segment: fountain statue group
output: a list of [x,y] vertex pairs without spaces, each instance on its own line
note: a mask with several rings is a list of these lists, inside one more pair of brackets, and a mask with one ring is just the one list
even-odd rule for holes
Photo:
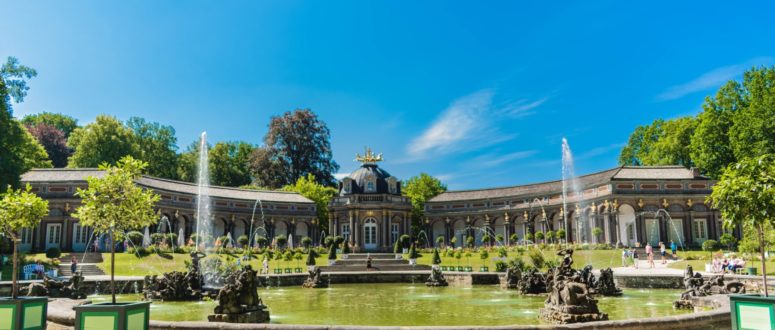
[[22,287],[20,294],[27,296],[46,296],[56,298],[85,299],[86,295],[82,290],[82,285],[84,278],[80,273],[76,273],[66,280],[59,280],[44,274],[43,277],[43,282],[37,282],[31,283],[26,287]]
[[592,297],[593,292],[590,288],[598,284],[591,272],[591,267],[578,271],[572,268],[572,249],[565,249],[557,253],[564,258],[561,265],[549,271],[546,282],[546,289],[550,296],[546,299],[544,308],[540,308],[540,317],[546,321],[559,324],[607,320],[609,315],[598,311],[597,300]]
[[314,266],[314,269],[310,270],[308,277],[302,285],[302,287],[307,288],[327,288],[329,284],[322,280],[320,268]]
[[[215,297],[218,303],[214,310],[214,314],[208,316],[208,320],[212,322],[251,323],[263,323],[269,321],[269,313],[257,294],[258,286],[257,272],[249,265],[229,274],[225,278],[219,274],[202,274],[201,261],[205,256],[204,252],[191,252],[191,263],[188,270],[184,272],[175,271],[158,276],[145,276],[143,292],[146,300],[183,301],[200,300],[205,296]],[[211,283],[207,280],[212,280],[219,288],[205,288],[203,283]],[[214,289],[218,290],[216,295],[211,293]],[[218,276],[217,281],[212,276]]]
[[692,309],[695,305],[691,302],[693,297],[700,297],[718,294],[740,294],[745,293],[746,289],[742,282],[736,281],[725,282],[723,274],[714,276],[706,281],[699,272],[695,273],[691,265],[687,265],[683,280],[686,291],[682,293],[680,299],[674,302],[674,308]]
[[434,265],[433,269],[432,267],[431,273],[429,277],[425,283],[427,287],[443,287],[448,286],[448,283],[444,277],[441,270],[440,271],[439,267]]

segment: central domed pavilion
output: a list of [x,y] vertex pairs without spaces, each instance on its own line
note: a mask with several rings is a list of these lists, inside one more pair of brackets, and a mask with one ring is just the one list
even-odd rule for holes
[[334,198],[330,204],[329,222],[330,234],[344,237],[351,245],[355,251],[390,251],[393,245],[401,235],[410,233],[411,225],[409,217],[411,209],[411,204],[408,198],[401,196],[401,181],[376,164],[383,160],[381,154],[375,155],[368,147],[364,155],[356,155],[356,161],[363,163],[360,167],[339,182],[339,189],[338,196]]

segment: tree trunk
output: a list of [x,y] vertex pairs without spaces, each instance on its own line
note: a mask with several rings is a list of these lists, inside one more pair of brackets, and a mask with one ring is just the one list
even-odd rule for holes
[[111,253],[111,286],[112,304],[116,304],[116,300],[115,283],[114,279],[115,267],[115,248],[114,235],[112,230],[110,231]]
[[764,291],[764,297],[768,297],[767,277],[766,264],[765,254],[764,247],[765,246],[764,235],[762,224],[757,227],[760,243],[760,248],[762,268],[762,276]]
[[12,299],[18,298],[18,286],[17,282],[18,272],[17,273],[18,267],[18,252],[17,254],[18,246],[16,237],[12,235],[13,252],[12,275]]

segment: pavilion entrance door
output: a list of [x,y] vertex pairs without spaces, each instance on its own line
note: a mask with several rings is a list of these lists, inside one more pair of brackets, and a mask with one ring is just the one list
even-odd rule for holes
[[364,249],[369,250],[373,250],[378,248],[377,240],[377,224],[375,218],[367,218],[364,223]]
[[60,248],[61,238],[61,230],[62,224],[46,224],[46,238],[45,243],[46,241],[45,247],[46,249],[53,248]]
[[658,219],[645,219],[646,241],[652,245],[652,247],[656,247],[660,241],[660,228]]

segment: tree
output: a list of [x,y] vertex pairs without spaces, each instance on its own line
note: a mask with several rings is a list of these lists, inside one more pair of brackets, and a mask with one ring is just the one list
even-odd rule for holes
[[43,112],[37,114],[27,115],[23,117],[21,121],[25,126],[32,127],[44,124],[52,126],[61,131],[64,135],[66,140],[72,132],[78,127],[77,120],[73,117],[58,113]]
[[729,233],[725,233],[723,234],[722,234],[719,241],[722,245],[726,246],[729,251],[733,250],[732,249],[732,245],[734,245],[737,241],[735,237]]
[[725,227],[730,228],[739,225],[755,228],[759,242],[759,248],[761,255],[763,282],[766,297],[768,295],[766,278],[765,249],[766,242],[765,233],[765,227],[775,225],[775,156],[770,154],[752,158],[748,158],[728,167],[723,173],[721,178],[713,188],[712,192],[708,199],[712,207],[720,210],[723,218]]
[[642,126],[638,126],[630,136],[628,142],[622,150],[619,159],[619,163],[622,165],[632,165],[636,166],[645,165],[644,160],[645,156],[649,154],[653,146],[662,134],[662,125],[664,121],[660,119],[654,121],[651,125]]
[[108,234],[111,240],[111,287],[112,303],[116,304],[115,293],[114,271],[115,265],[115,240],[119,238],[122,233],[152,225],[159,221],[154,211],[154,206],[160,199],[159,195],[151,190],[147,190],[135,185],[134,180],[138,178],[147,166],[145,162],[126,156],[117,161],[116,165],[103,164],[98,167],[106,173],[103,177],[87,177],[88,189],[77,188],[76,195],[81,198],[82,203],[72,216],[80,220],[81,225],[91,227],[96,234]]
[[[200,143],[199,141],[194,141],[188,146],[184,152],[178,155],[178,163],[177,176],[179,180],[190,182],[196,182],[198,173],[197,168],[198,164]],[[208,142],[208,151],[211,147]]]
[[211,184],[224,186],[237,187],[250,184],[252,180],[249,168],[249,162],[250,156],[254,148],[254,146],[246,142],[233,142],[219,142],[211,149],[209,149],[209,164]]
[[438,179],[426,173],[421,173],[417,176],[414,176],[403,182],[402,190],[402,194],[410,199],[412,204],[411,217],[413,225],[413,229],[416,233],[424,215],[424,207],[426,202],[430,199],[446,191],[447,187]]
[[309,199],[315,202],[319,227],[323,230],[328,231],[327,225],[328,221],[328,205],[332,198],[337,195],[337,190],[331,187],[325,186],[317,182],[315,178],[312,174],[307,174],[307,176],[299,178],[294,185],[287,185],[282,188],[283,191],[287,191],[296,192]]
[[312,239],[310,237],[306,236],[304,236],[301,240],[301,244],[304,248],[304,249],[308,251],[312,243]]
[[544,238],[544,233],[541,231],[539,231],[535,233],[535,237],[536,241],[542,241]]
[[23,102],[29,88],[26,83],[30,79],[36,76],[38,72],[34,69],[23,65],[20,65],[18,59],[9,56],[5,64],[0,69],[0,78],[4,83],[7,89],[8,95],[13,98],[16,103],[20,103]]
[[249,168],[253,178],[253,185],[258,186],[267,187],[271,189],[277,189],[286,185],[286,170],[282,162],[274,157],[273,151],[269,148],[265,147],[256,147],[253,151],[250,157]]
[[719,89],[714,97],[706,97],[703,107],[703,112],[698,115],[698,123],[691,140],[690,155],[693,161],[704,173],[712,178],[717,179],[728,165],[734,163],[736,159],[729,140],[729,130],[732,125],[732,120],[736,112],[741,108],[747,106],[744,99],[740,84],[735,81],[729,81]]
[[126,156],[131,156],[136,159],[140,152],[133,132],[113,116],[101,115],[96,118],[95,122],[89,124],[84,127],[75,129],[68,140],[68,145],[75,150],[68,162],[68,167],[96,167],[104,163],[115,164],[121,159]]
[[439,252],[437,248],[434,248],[432,258],[432,264],[434,265],[438,265],[442,262],[440,257]]
[[28,184],[25,189],[13,190],[10,187],[0,200],[0,228],[2,228],[2,233],[11,239],[13,246],[12,297],[15,300],[18,296],[18,288],[17,283],[18,271],[18,243],[20,239],[21,230],[25,228],[31,230],[37,226],[44,216],[48,214],[48,201],[43,200],[34,193]]
[[307,257],[306,264],[308,266],[316,266],[316,261],[315,259],[318,255],[315,249],[310,249]]
[[592,235],[597,238],[599,238],[602,233],[603,233],[603,229],[599,227],[594,227],[592,230]]
[[663,122],[661,128],[662,133],[643,157],[644,165],[682,165],[688,168],[694,166],[690,154],[690,150],[691,140],[697,125],[697,120],[693,117],[688,116]]
[[44,149],[53,166],[59,168],[66,167],[68,158],[73,153],[72,149],[67,146],[67,140],[65,134],[58,128],[46,123],[42,123],[34,126],[28,125],[26,127],[29,132]]
[[547,241],[552,242],[554,240],[555,236],[555,232],[551,230],[548,230],[545,235],[547,240]]
[[509,238],[511,244],[515,244],[518,243],[518,235],[515,233],[514,233],[510,235]]
[[177,170],[177,164],[178,160],[177,149],[177,139],[175,136],[175,129],[171,126],[163,126],[155,122],[148,122],[144,119],[139,117],[132,117],[126,122],[126,126],[133,131],[138,149],[138,157],[149,164],[147,172],[150,175],[163,178],[174,179],[178,179]]
[[556,236],[558,240],[566,241],[566,231],[563,229],[559,229],[558,231],[557,229]]
[[729,138],[732,149],[736,158],[741,160],[747,157],[754,157],[766,154],[775,154],[775,67],[769,67],[755,68],[745,72],[743,76],[743,94],[745,106],[739,109],[733,117],[733,123],[729,131]]
[[[261,185],[266,185],[271,182],[280,186],[290,184],[310,173],[326,186],[336,186],[336,181],[333,175],[339,170],[339,165],[333,160],[330,142],[330,132],[325,123],[319,119],[315,113],[308,109],[298,109],[292,112],[287,112],[280,116],[273,116],[270,121],[269,129],[264,139],[266,151],[265,158],[261,158],[261,162],[254,164],[259,166],[253,166],[253,175]],[[270,170],[265,173],[264,166],[271,165]],[[277,175],[274,179],[268,178],[267,175]],[[275,173],[279,169],[283,169],[279,173]]]
[[445,240],[445,237],[440,235],[441,236],[437,236],[436,241],[437,246],[440,247],[444,244]]
[[33,167],[50,167],[50,163],[46,164],[47,156],[44,150],[18,121],[13,119],[12,115],[11,96],[17,102],[21,102],[26,94],[28,88],[25,80],[36,76],[35,70],[19,65],[15,58],[9,57],[7,63],[0,68],[0,191],[8,186],[18,187],[20,182],[20,175]]

